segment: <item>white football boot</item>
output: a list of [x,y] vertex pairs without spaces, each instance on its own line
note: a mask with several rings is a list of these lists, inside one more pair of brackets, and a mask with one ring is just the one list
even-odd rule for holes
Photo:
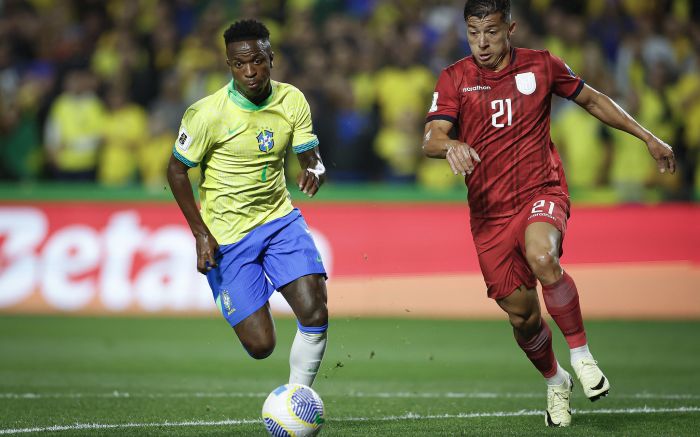
[[547,385],[547,409],[545,413],[545,424],[550,427],[565,427],[570,425],[571,421],[571,416],[570,399],[573,388],[573,380],[569,374],[566,381],[560,385],[553,386]]
[[608,395],[610,387],[610,383],[599,368],[596,361],[592,358],[583,358],[572,363],[572,366],[581,384],[587,398],[591,400],[592,402]]

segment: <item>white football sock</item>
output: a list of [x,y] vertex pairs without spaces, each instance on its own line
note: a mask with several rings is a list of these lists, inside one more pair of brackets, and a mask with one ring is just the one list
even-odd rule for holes
[[593,359],[592,355],[589,350],[587,343],[586,345],[571,349],[570,350],[570,356],[572,365],[579,360],[584,358],[588,358]]
[[298,329],[290,351],[290,374],[289,383],[298,383],[311,386],[315,378],[317,373],[326,348],[327,338],[327,331],[317,333],[309,332],[304,332]]
[[569,374],[562,367],[557,360],[557,373],[553,376],[549,378],[546,378],[546,384],[551,386],[560,385],[568,381],[569,379]]

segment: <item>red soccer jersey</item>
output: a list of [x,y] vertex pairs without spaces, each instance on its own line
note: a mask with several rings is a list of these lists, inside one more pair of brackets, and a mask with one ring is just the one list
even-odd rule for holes
[[553,193],[561,193],[568,197],[568,190],[560,158],[550,137],[551,93],[570,99],[576,98],[585,83],[570,70],[564,62],[547,51],[513,48],[510,63],[503,71],[495,72],[478,67],[471,55],[444,69],[439,77],[427,121],[438,119],[451,121],[457,128],[458,140],[466,143],[475,149],[481,159],[475,166],[473,173],[465,178],[471,214],[476,217],[506,217],[514,214],[539,191],[546,190]]

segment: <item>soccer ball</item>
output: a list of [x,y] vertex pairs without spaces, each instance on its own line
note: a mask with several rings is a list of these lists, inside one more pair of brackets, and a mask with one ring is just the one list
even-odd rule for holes
[[268,432],[275,437],[296,437],[315,436],[320,430],[324,422],[324,405],[318,394],[308,386],[301,384],[285,384],[272,391],[264,402],[262,410],[262,417]]

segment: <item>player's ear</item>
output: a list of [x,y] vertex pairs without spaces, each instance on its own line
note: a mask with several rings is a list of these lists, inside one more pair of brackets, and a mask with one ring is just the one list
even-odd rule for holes
[[274,53],[273,51],[270,51],[269,55],[270,59],[270,67],[273,68],[274,64],[273,65]]
[[516,23],[515,21],[511,21],[510,25],[509,23],[508,36],[511,38],[516,29]]
[[231,66],[231,62],[227,57],[226,62],[226,63],[230,68]]

